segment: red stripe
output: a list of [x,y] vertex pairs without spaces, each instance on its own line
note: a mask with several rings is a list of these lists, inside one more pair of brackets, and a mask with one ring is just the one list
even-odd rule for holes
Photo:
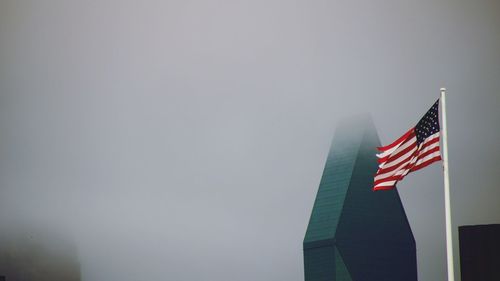
[[385,151],[391,148],[392,148],[405,139],[413,132],[414,134],[414,127],[413,127],[402,136],[392,143],[386,146],[376,148],[380,151]]
[[387,186],[375,187],[374,186],[373,191],[386,190],[391,190],[395,188],[395,184],[392,186]]
[[[440,137],[438,135],[437,137],[427,141],[425,141],[422,143],[422,147],[420,147],[420,150],[424,149],[432,144],[440,141]],[[394,155],[394,156],[390,154],[382,158],[379,158],[378,161],[379,164],[385,162],[389,160],[388,158],[392,156],[395,157],[397,156],[398,157],[402,155],[403,153],[398,154]],[[413,140],[413,135],[412,137],[404,141],[401,145],[401,146],[408,142],[409,140]],[[406,148],[405,153],[411,149]],[[414,147],[413,145],[409,147]]]
[[[425,167],[433,163],[434,162],[441,160],[441,156],[436,156],[420,164],[409,169],[410,172],[413,172]],[[404,175],[404,171],[402,175],[391,176],[378,180],[374,182],[374,186],[376,186],[379,184],[390,181],[399,181],[403,179],[406,175]],[[408,170],[408,166],[401,170],[403,171]],[[407,161],[406,166],[410,165],[409,161],[408,163]],[[436,151],[440,149],[438,146]],[[378,172],[376,176],[380,174]]]
[[[411,136],[402,143],[401,142],[401,146],[402,146],[408,142],[411,141],[415,140],[415,144],[414,144],[403,150],[401,151],[406,151],[405,153],[409,151],[408,148],[410,148],[410,150],[416,146],[416,140],[414,134],[411,134],[414,136]],[[390,157],[395,158],[393,157],[398,157],[401,155],[397,156],[400,152],[397,152],[399,153],[394,155],[390,154],[382,158],[379,158],[378,161],[379,164],[384,162],[389,161]],[[396,150],[391,153],[393,153],[397,151],[397,148]]]
[[405,177],[401,175],[396,175],[398,176],[391,176],[374,182],[374,186],[376,186],[381,183],[385,182],[397,180],[395,181],[398,181]]
[[430,145],[440,141],[440,137],[439,136],[433,139],[428,140],[424,140],[424,142],[422,142],[422,147],[419,149],[421,150],[428,146],[430,146]]
[[389,155],[389,158],[384,162],[388,163],[392,162],[396,160],[410,151],[416,148],[416,141],[415,143],[400,151],[393,155]]
[[[408,147],[403,149],[399,148],[395,149],[390,155],[378,159],[379,163],[387,165],[396,161],[401,160],[401,162],[391,167],[379,169],[374,177],[374,182],[373,191],[382,190],[390,190],[395,188],[396,184],[404,178],[408,173],[416,171],[442,159],[440,155],[434,156],[432,157],[432,154],[440,151],[439,141],[440,143],[440,135],[438,134],[424,140],[420,145],[416,151],[409,156],[402,160],[403,156],[417,146],[416,142]],[[397,140],[389,145],[377,148],[381,151],[386,151],[393,148],[398,145],[402,145],[413,139],[415,136],[414,128],[412,128]],[[400,175],[391,175],[385,178],[377,180],[375,178],[381,175],[385,175],[392,172],[397,173],[403,173]],[[415,164],[431,154],[432,158],[429,159],[417,165]],[[387,184],[393,182],[395,183],[390,186],[377,186],[385,183]],[[434,145],[437,145],[435,147],[429,148]],[[402,149],[399,152],[398,149]]]
[[442,159],[440,155],[435,157],[434,157],[412,168],[411,168],[410,172],[413,172],[428,166],[429,165],[437,161],[440,161]]
[[[418,154],[417,158],[422,159],[431,154],[440,150],[440,147],[438,146],[435,147],[421,154]],[[420,150],[419,153],[421,152]]]
[[[416,162],[415,163],[420,159],[426,158],[424,157],[440,150],[440,149],[439,145],[427,151],[422,154],[418,154],[421,152],[418,150],[403,161],[399,164],[391,167],[380,169],[377,172],[376,176],[395,170],[404,165],[408,165],[411,159],[412,158],[416,156],[418,158]],[[414,168],[411,168],[412,172]]]
[[[437,142],[439,142],[439,137],[426,142],[424,142],[422,147],[414,153],[405,159],[405,161],[409,158],[416,155],[417,157],[421,158],[429,154],[428,152],[430,151],[434,152],[436,148],[439,150],[439,146],[428,151],[422,154],[419,154],[421,150],[422,150],[431,145]],[[389,163],[395,160],[394,158],[398,158],[406,153],[415,147],[416,143],[415,145],[410,146],[402,151],[393,156],[390,156],[392,157],[385,162]],[[393,170],[396,168],[390,167],[385,169],[387,169],[388,170],[384,170],[384,174],[387,171]],[[382,159],[379,159],[379,163],[384,163],[380,161]],[[400,164],[396,166],[401,166]]]
[[400,167],[409,163],[412,158],[416,156],[416,153],[418,153],[418,151],[414,151],[416,152],[412,154],[406,158],[405,159],[405,160],[398,164],[387,168],[383,168],[378,170],[376,176],[381,174],[385,174],[386,173],[394,170],[399,168]]

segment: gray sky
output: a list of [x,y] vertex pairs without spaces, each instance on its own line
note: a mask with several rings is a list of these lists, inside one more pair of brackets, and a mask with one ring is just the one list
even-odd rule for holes
[[[439,96],[439,87],[448,87],[449,152],[454,226],[467,224],[500,223],[500,187],[497,180],[500,169],[500,51],[500,3],[493,0],[353,1],[241,0],[126,1],[0,0],[0,217],[5,225],[26,222],[69,231],[78,245],[84,280],[239,280],[303,280],[302,242],[332,136],[339,119],[367,111],[372,115],[383,143],[388,143],[413,126]],[[444,208],[441,168],[438,164],[407,177],[398,187],[416,239],[420,281],[445,280]]]

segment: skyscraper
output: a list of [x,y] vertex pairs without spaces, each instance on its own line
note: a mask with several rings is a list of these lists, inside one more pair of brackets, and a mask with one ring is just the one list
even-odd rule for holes
[[372,121],[367,117],[344,121],[336,131],[325,166],[304,240],[303,244],[305,281],[417,281],[416,247],[414,238],[397,190],[372,192],[373,176],[377,171],[376,147],[381,145]]

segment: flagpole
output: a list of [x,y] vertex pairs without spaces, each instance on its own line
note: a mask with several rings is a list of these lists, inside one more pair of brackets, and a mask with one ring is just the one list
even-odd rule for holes
[[443,153],[444,182],[445,208],[446,229],[447,263],[448,281],[454,281],[454,267],[452,235],[452,231],[450,199],[450,185],[449,181],[448,158],[447,131],[446,110],[446,91],[445,87],[440,89],[441,93],[440,98],[442,117],[443,129],[442,127]]

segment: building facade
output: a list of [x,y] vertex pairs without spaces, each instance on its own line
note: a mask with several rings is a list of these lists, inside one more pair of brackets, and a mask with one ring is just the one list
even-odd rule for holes
[[491,224],[489,225],[479,225],[459,226],[459,233],[460,257],[461,273],[461,281],[496,281],[500,280],[500,224]]
[[329,152],[303,243],[305,281],[417,281],[417,266],[415,241],[397,190],[372,192],[373,177],[377,170],[376,147],[381,145],[374,126],[370,118],[364,117],[343,122],[337,129]]

